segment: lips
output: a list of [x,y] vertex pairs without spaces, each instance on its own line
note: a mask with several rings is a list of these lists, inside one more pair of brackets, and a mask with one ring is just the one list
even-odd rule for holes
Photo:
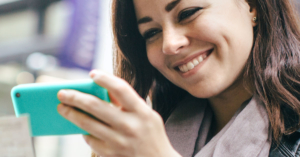
[[189,71],[191,70],[206,59],[208,55],[209,56],[212,53],[213,49],[213,48],[206,51],[203,51],[189,57],[183,61],[179,62],[175,64],[175,69],[184,73]]

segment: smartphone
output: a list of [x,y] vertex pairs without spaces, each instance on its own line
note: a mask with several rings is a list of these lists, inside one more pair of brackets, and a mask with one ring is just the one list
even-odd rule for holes
[[107,90],[103,88],[98,85],[92,80],[85,80],[83,81],[78,81],[63,83],[40,83],[19,85],[14,87],[11,91],[11,95],[13,103],[16,116],[19,117],[23,115],[29,115],[29,120],[32,136],[60,135],[79,134],[89,134],[74,124],[67,120],[58,113],[57,107],[60,102],[57,97],[58,91],[62,89],[71,89],[79,91],[85,93],[97,96],[99,98],[108,102],[110,102]]

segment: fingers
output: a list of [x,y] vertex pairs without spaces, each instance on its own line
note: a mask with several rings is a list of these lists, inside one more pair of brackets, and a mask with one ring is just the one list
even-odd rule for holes
[[[122,155],[122,148],[116,148],[116,145],[114,145],[114,146],[102,140],[100,140],[90,135],[83,135],[83,137],[86,142],[92,149],[95,152],[102,157],[125,157],[125,155]],[[112,148],[113,147],[115,148],[119,151],[114,151]]]
[[109,141],[112,143],[116,143],[115,139],[118,138],[120,138],[118,133],[117,133],[106,125],[94,119],[89,116],[88,115],[76,110],[73,108],[66,105],[60,104],[59,104],[57,108],[58,112],[65,118],[84,130],[96,137],[103,140],[108,141]]
[[108,90],[111,97],[118,103],[122,102],[122,107],[127,111],[137,111],[141,108],[143,108],[144,107],[140,104],[145,104],[144,100],[140,97],[130,85],[125,81],[124,80],[109,74],[106,74],[102,72],[97,70],[93,70],[90,74],[94,81],[96,83],[100,86],[107,89]]
[[[90,135],[83,135],[83,137],[86,142],[98,156],[96,157],[100,156],[101,157],[110,153],[106,152],[108,149],[108,147],[106,143],[105,145],[105,141],[98,139]],[[98,149],[101,148],[100,150]]]
[[58,98],[61,102],[61,103],[74,107],[78,108],[91,114],[98,119],[111,126],[115,126],[121,123],[119,118],[123,113],[118,109],[109,103],[106,102],[92,95],[73,90],[62,90],[58,92]]

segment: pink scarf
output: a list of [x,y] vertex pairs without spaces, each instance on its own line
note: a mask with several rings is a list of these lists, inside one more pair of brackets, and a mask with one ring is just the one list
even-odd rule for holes
[[271,144],[271,138],[269,132],[269,122],[266,110],[264,106],[255,94],[250,101],[246,101],[236,113],[224,128],[207,143],[206,140],[209,134],[209,130],[212,118],[212,112],[208,105],[207,100],[194,98],[190,96],[180,103],[171,115],[165,124],[167,133],[174,148],[184,157],[193,157],[191,156],[199,157],[268,157]]

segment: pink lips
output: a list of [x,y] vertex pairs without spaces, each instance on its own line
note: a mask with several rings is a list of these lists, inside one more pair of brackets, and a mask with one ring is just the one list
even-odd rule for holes
[[210,55],[213,51],[215,49],[210,49],[212,50],[209,50],[205,52],[207,57],[200,63],[197,65],[192,69],[186,72],[181,72],[178,67],[178,66],[175,68],[183,78],[188,78],[192,76],[198,72],[196,71],[200,71],[199,70],[206,62],[210,56]]
[[174,64],[173,68],[174,66],[174,68],[179,70],[179,69],[178,67],[182,65],[186,64],[191,61],[195,58],[201,55],[207,54],[206,55],[206,56],[210,55],[210,54],[213,50],[213,48],[205,51],[202,51],[193,55],[192,55],[188,57],[182,61],[180,61]]

